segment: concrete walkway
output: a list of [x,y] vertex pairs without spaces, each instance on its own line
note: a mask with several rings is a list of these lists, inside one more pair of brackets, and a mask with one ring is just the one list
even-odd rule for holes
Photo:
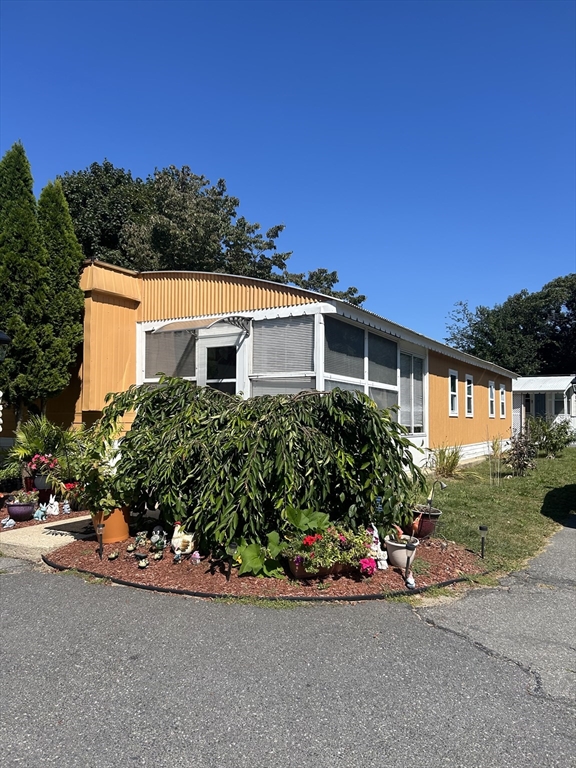
[[56,519],[41,525],[30,526],[17,529],[0,532],[0,553],[6,557],[37,562],[41,562],[41,556],[61,547],[77,539],[83,539],[95,534],[90,515],[70,519],[65,516],[61,516]]

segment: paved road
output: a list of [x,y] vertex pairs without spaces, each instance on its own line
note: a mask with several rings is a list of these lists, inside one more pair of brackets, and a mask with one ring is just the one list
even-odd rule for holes
[[[91,583],[71,575],[48,573],[16,560],[0,560],[1,615],[0,634],[0,763],[3,768],[57,766],[61,768],[110,768],[120,766],[194,766],[198,768],[333,768],[420,766],[433,768],[574,768],[576,761],[574,623],[576,606],[576,529],[564,528],[528,571],[509,578],[501,589],[475,591],[459,602],[416,612],[404,604],[374,602],[354,605],[307,605],[284,610],[203,601]],[[560,568],[558,555],[563,550],[569,562]]]

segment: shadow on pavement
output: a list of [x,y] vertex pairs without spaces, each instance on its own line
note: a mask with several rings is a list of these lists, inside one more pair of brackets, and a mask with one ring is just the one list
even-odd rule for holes
[[541,510],[541,514],[566,527],[572,528],[576,528],[576,484],[571,484],[549,491],[546,495]]

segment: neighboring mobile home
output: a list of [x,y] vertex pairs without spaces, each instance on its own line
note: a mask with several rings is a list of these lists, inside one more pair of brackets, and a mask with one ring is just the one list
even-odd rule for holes
[[521,432],[528,417],[541,417],[550,422],[561,420],[570,420],[572,427],[576,428],[576,374],[563,375],[520,377],[513,382],[513,432]]
[[[126,390],[130,385],[157,382],[159,371],[247,397],[314,389],[321,391],[335,389],[359,390],[371,396],[380,407],[399,406],[398,416],[416,447],[461,446],[464,460],[486,455],[490,440],[510,438],[512,419],[512,384],[515,374],[503,368],[458,351],[365,310],[336,299],[283,284],[251,278],[199,272],[134,272],[98,262],[86,264],[80,283],[86,295],[83,356],[71,386],[48,404],[48,417],[65,424],[91,423],[100,415],[107,393]],[[9,437],[13,428],[6,419],[2,437]],[[416,454],[422,463],[426,454]]]

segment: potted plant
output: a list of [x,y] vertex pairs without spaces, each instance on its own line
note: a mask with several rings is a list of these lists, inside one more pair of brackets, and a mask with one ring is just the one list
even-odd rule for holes
[[11,494],[14,500],[6,502],[6,507],[11,518],[17,522],[23,522],[32,519],[33,517],[38,499],[38,491],[31,491],[22,490]]
[[385,543],[389,562],[391,566],[399,568],[405,571],[409,558],[412,563],[416,555],[416,550],[411,551],[407,549],[407,544],[413,544],[416,548],[419,544],[419,540],[416,537],[405,534],[399,526],[393,526],[393,534],[385,536]]
[[[288,543],[282,554],[287,557],[291,572],[297,578],[307,578],[338,573],[355,568],[361,568],[361,561],[369,559],[369,551],[373,537],[362,527],[357,533],[332,524],[322,531],[289,537]],[[362,570],[367,574],[371,569],[366,561]]]
[[74,474],[79,480],[73,483],[62,477],[62,464],[58,463],[49,474],[49,481],[57,484],[62,495],[90,513],[96,530],[99,525],[103,525],[103,543],[114,543],[123,541],[129,538],[129,512],[126,489],[116,473],[116,465],[120,455],[118,443],[115,439],[117,431],[113,432],[97,423],[94,427],[83,432],[80,450],[75,453],[71,466]]

